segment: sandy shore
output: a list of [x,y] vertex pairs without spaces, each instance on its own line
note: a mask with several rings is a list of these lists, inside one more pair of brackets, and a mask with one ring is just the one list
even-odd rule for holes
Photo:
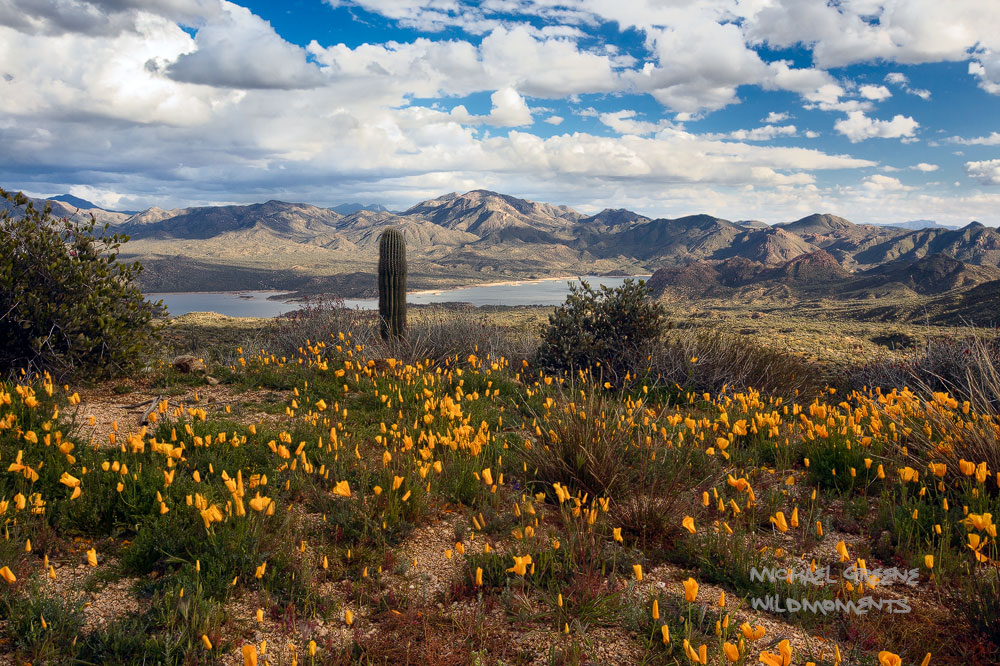
[[510,280],[493,282],[468,284],[463,286],[452,287],[437,289],[427,289],[418,291],[406,292],[411,295],[426,294],[435,294],[446,291],[453,291],[472,288],[502,286],[516,286],[539,283],[572,280],[578,280],[585,277],[594,278],[628,278],[647,279],[652,276],[650,274],[632,275],[615,275],[593,276],[576,274],[554,277],[531,279]]

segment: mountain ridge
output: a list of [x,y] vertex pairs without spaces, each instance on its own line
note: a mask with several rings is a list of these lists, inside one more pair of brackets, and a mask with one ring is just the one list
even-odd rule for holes
[[[1000,268],[1000,231],[976,222],[956,230],[939,226],[914,229],[854,222],[830,213],[816,213],[781,224],[768,225],[752,220],[733,221],[703,213],[673,218],[651,218],[624,208],[607,208],[589,216],[570,207],[532,201],[479,188],[462,194],[451,192],[396,212],[363,207],[346,214],[309,204],[271,200],[262,203],[147,210],[131,215],[88,209],[118,230],[130,235],[126,256],[158,262],[182,255],[197,265],[218,264],[243,271],[286,272],[308,275],[365,274],[377,262],[377,238],[383,227],[396,226],[405,233],[412,261],[422,266],[427,276],[442,276],[466,282],[501,276],[520,278],[567,274],[652,273],[662,268],[685,269],[691,281],[698,275],[710,287],[717,282],[720,289],[747,288],[746,279],[801,292],[804,281],[830,287],[846,273],[856,278],[880,266],[917,264],[937,254],[969,266]],[[950,273],[939,258],[934,264],[919,264],[959,290],[981,282],[982,275],[953,265]],[[891,283],[907,293],[928,292],[904,277],[868,276],[868,283]],[[49,202],[58,217],[70,213],[65,202]],[[724,274],[710,279],[720,265]]]

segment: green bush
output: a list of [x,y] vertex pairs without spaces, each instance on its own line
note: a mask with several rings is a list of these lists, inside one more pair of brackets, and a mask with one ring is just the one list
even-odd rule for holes
[[162,306],[145,300],[134,281],[141,270],[140,263],[124,264],[117,262],[119,247],[129,239],[125,234],[109,233],[107,224],[97,229],[94,217],[84,223],[53,219],[49,208],[39,211],[21,193],[13,196],[0,188],[0,196],[22,210],[13,215],[11,210],[0,212],[0,338],[5,341],[0,351],[0,372],[21,369],[46,370],[60,376],[103,376],[126,370],[140,358],[144,350],[158,334],[151,321],[154,310]]
[[539,365],[553,370],[570,371],[593,369],[607,381],[618,382],[628,373],[636,374],[637,369],[646,367],[646,359],[665,329],[664,310],[661,305],[649,299],[645,282],[627,279],[621,287],[613,288],[603,286],[596,292],[585,280],[578,286],[572,284],[566,302],[550,316],[537,357]]

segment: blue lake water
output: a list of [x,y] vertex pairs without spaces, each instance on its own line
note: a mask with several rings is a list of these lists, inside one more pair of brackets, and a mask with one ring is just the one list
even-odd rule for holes
[[[444,290],[413,292],[407,294],[407,302],[412,305],[454,302],[468,303],[476,306],[489,305],[560,305],[569,292],[569,284],[579,282],[576,278],[547,280],[514,282],[507,284],[483,285]],[[192,312],[212,312],[235,317],[273,317],[300,308],[300,303],[268,299],[288,292],[272,291],[248,291],[244,292],[182,292],[145,294],[151,300],[163,300],[170,314],[175,316]],[[599,285],[620,287],[626,277],[583,276],[594,289]],[[377,299],[347,299],[344,304],[352,308],[377,309]],[[646,279],[648,275],[631,277]]]

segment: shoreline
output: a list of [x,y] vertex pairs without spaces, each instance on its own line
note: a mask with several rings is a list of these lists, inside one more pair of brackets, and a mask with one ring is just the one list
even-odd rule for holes
[[[529,279],[513,279],[493,282],[466,284],[467,285],[408,291],[407,295],[418,295],[435,294],[447,291],[457,291],[474,288],[506,286],[516,286],[557,281],[579,280],[583,277],[598,278],[625,278],[648,279],[652,274],[614,275],[590,276],[578,274],[561,276]],[[294,290],[283,290],[263,289],[261,290],[226,290],[151,292],[142,294],[146,298],[173,295],[229,295],[238,296],[242,294],[272,294],[266,300],[271,300],[281,294],[296,294]],[[347,298],[344,300],[371,300],[375,297],[367,298]],[[287,303],[300,302],[296,299],[287,299]]]
[[[572,275],[530,279],[514,279],[494,282],[480,283],[457,287],[452,287],[437,289],[428,289],[410,292],[406,293],[415,295],[422,294],[434,294],[446,291],[457,291],[467,289],[483,287],[508,286],[518,286],[522,285],[556,281],[578,280],[582,277],[613,278],[637,278],[641,279],[651,277],[651,274],[629,275],[612,275],[590,276],[578,274]],[[365,300],[363,299],[352,299],[355,300]]]

